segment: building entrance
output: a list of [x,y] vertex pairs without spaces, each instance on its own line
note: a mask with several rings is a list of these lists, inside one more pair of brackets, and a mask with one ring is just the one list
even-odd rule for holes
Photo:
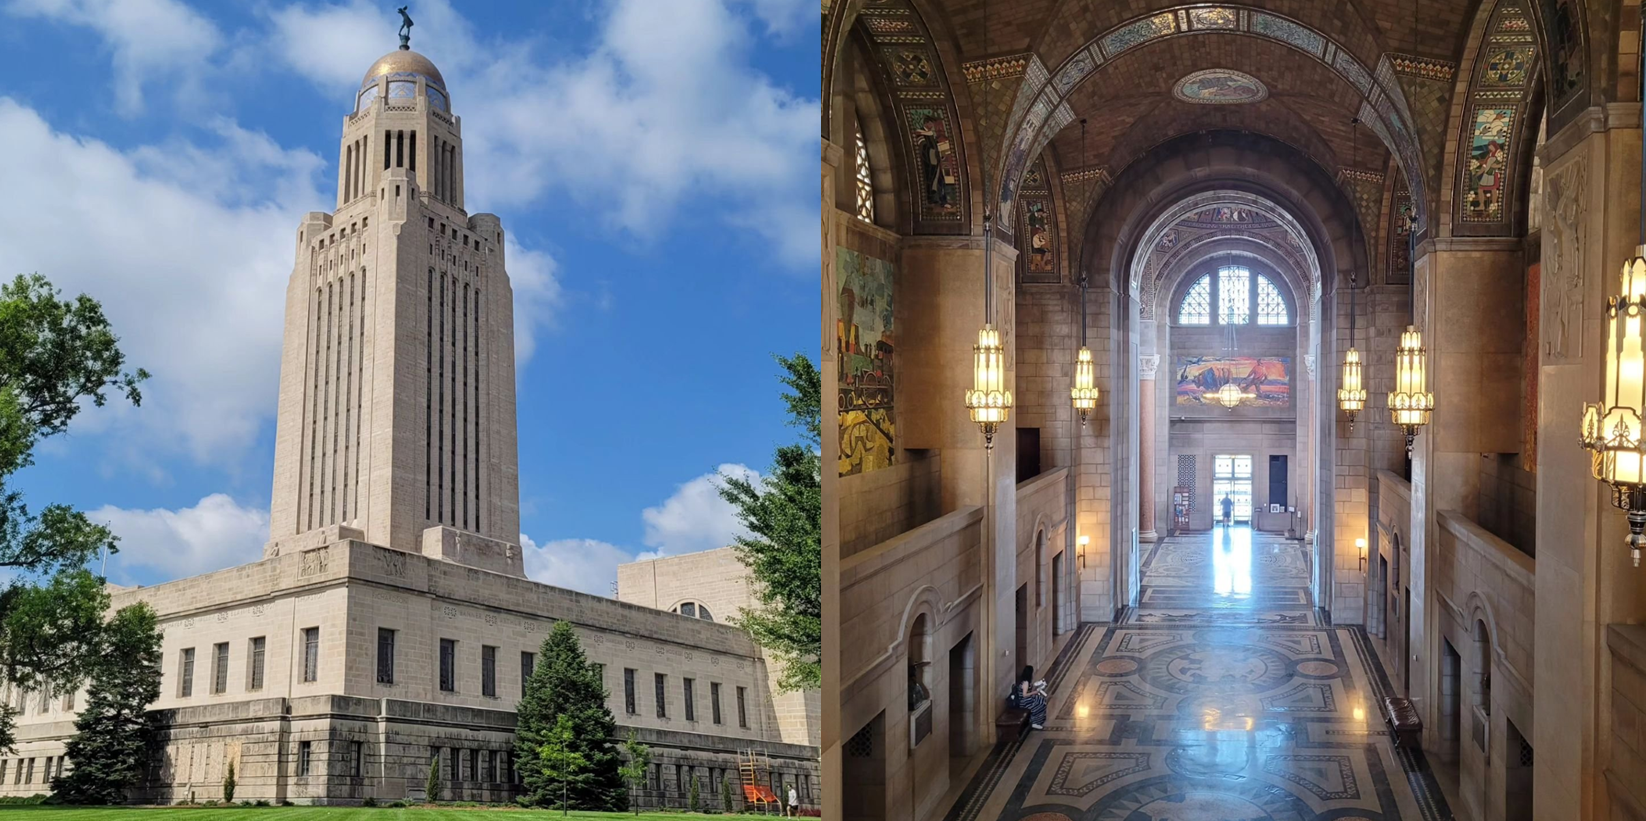
[[1252,488],[1253,460],[1250,455],[1225,455],[1214,455],[1214,468],[1212,506],[1214,521],[1221,521],[1223,500],[1225,496],[1231,497],[1233,504],[1233,520],[1238,523],[1251,523],[1253,509]]

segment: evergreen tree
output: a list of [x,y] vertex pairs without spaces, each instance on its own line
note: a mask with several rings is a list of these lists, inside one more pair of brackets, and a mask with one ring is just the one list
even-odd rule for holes
[[722,777],[720,794],[721,806],[722,813],[729,813],[733,811],[731,781],[729,777]]
[[432,757],[427,776],[425,788],[426,794],[425,800],[429,803],[434,803],[440,801],[442,785],[441,776],[440,755],[437,753]]
[[540,756],[561,715],[570,721],[572,732],[571,750],[583,757],[586,777],[569,786],[569,806],[579,809],[613,811],[627,809],[627,796],[620,769],[621,760],[612,742],[616,729],[614,718],[606,705],[606,693],[597,668],[588,662],[575,632],[567,622],[558,622],[542,643],[535,668],[527,682],[524,695],[517,708],[515,756],[524,781],[523,803],[534,806],[548,806],[560,803],[559,784],[548,779]]
[[791,418],[789,423],[801,430],[804,442],[778,447],[770,475],[756,482],[723,474],[720,495],[737,509],[738,518],[752,535],[736,539],[737,555],[752,574],[759,609],[742,611],[731,620],[748,631],[757,643],[773,652],[784,665],[779,684],[785,690],[813,689],[821,686],[821,413],[821,378],[818,368],[801,353],[790,357],[776,357],[786,372],[780,379],[792,392],[782,396]]
[[631,729],[622,746],[626,761],[619,769],[620,775],[628,785],[631,791],[629,797],[631,807],[638,816],[638,805],[634,793],[644,781],[649,766],[651,754],[649,746],[638,742],[635,731]]
[[52,788],[67,803],[112,804],[124,802],[128,791],[142,783],[156,728],[146,707],[160,697],[160,637],[155,611],[143,602],[120,609],[102,632],[100,651],[93,665],[86,706],[75,721],[76,735],[68,741],[66,752],[74,770],[53,780]]
[[688,806],[689,811],[694,812],[700,812],[700,789],[699,780],[694,773],[689,783]]
[[224,799],[224,803],[233,803],[234,795],[236,787],[235,770],[234,762],[230,761],[227,766],[227,772],[223,783]]

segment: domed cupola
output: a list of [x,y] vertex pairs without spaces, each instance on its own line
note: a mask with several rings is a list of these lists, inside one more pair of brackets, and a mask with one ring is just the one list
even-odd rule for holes
[[417,96],[419,80],[426,86],[430,109],[445,112],[449,111],[449,101],[441,72],[428,58],[405,45],[376,60],[365,74],[357,99],[356,112],[364,110],[380,95],[385,96],[391,105],[398,99],[411,100]]

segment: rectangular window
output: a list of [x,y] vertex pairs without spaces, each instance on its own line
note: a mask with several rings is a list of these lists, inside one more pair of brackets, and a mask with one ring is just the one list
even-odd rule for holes
[[214,662],[212,686],[211,693],[216,694],[226,693],[229,657],[229,643],[219,643],[214,645]]
[[27,772],[23,783],[34,784],[34,779],[35,763],[36,759],[31,757],[27,762]]
[[740,728],[748,729],[746,706],[746,688],[739,685],[736,689],[737,708]]
[[379,627],[377,645],[377,682],[390,685],[394,684],[395,648],[396,630]]
[[455,663],[456,641],[448,639],[440,639],[439,681],[440,691],[455,692]]
[[528,652],[521,652],[521,690],[522,696],[525,694],[528,682],[534,670],[535,664],[535,654]]
[[493,646],[482,646],[482,695],[488,697],[496,697],[496,654],[497,648]]
[[656,702],[656,716],[662,718],[667,718],[666,705],[666,675],[657,672],[654,676]]
[[446,764],[445,772],[449,773],[450,781],[455,784],[461,781],[462,772],[461,769],[463,751],[456,748],[450,748],[450,757]]
[[179,697],[186,698],[192,696],[194,659],[195,653],[194,647],[181,650],[179,674]]
[[718,725],[723,723],[721,708],[721,684],[718,682],[711,682],[711,689],[710,693],[711,697],[712,719],[713,723]]
[[318,655],[319,633],[318,626],[303,629],[304,656],[303,669],[303,682],[313,682],[317,680],[318,670]]
[[481,781],[489,783],[495,781],[494,754],[489,750],[481,750]]
[[479,782],[478,763],[480,751],[475,749],[474,751],[467,751],[466,757],[467,769],[467,780],[471,782]]
[[625,668],[624,673],[625,703],[625,710],[627,714],[632,715],[637,714],[637,710],[635,686],[635,670],[631,668]]
[[351,742],[350,757],[350,772],[352,777],[360,778],[363,767],[363,743],[359,741]]
[[311,772],[312,750],[312,741],[301,741],[299,747],[298,776],[308,776]]
[[248,655],[248,681],[247,690],[252,691],[262,690],[264,684],[265,654],[266,643],[265,637],[255,637],[250,640]]
[[4,778],[6,774],[9,759],[0,758],[0,783],[4,783]]
[[694,679],[688,678],[683,678],[683,685],[684,715],[687,721],[695,721]]

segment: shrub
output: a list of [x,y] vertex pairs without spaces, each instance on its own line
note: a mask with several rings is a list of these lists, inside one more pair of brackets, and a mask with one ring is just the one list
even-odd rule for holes
[[236,788],[235,769],[235,764],[231,761],[228,764],[225,778],[223,784],[224,802],[232,805]]
[[376,797],[368,796],[363,800],[362,807],[377,807],[378,803],[375,798]]
[[440,756],[437,754],[432,757],[428,773],[425,790],[426,794],[425,800],[431,804],[439,801],[442,787],[440,768]]
[[700,791],[700,786],[697,776],[693,775],[689,784],[688,805],[689,812],[699,812],[701,808]]

